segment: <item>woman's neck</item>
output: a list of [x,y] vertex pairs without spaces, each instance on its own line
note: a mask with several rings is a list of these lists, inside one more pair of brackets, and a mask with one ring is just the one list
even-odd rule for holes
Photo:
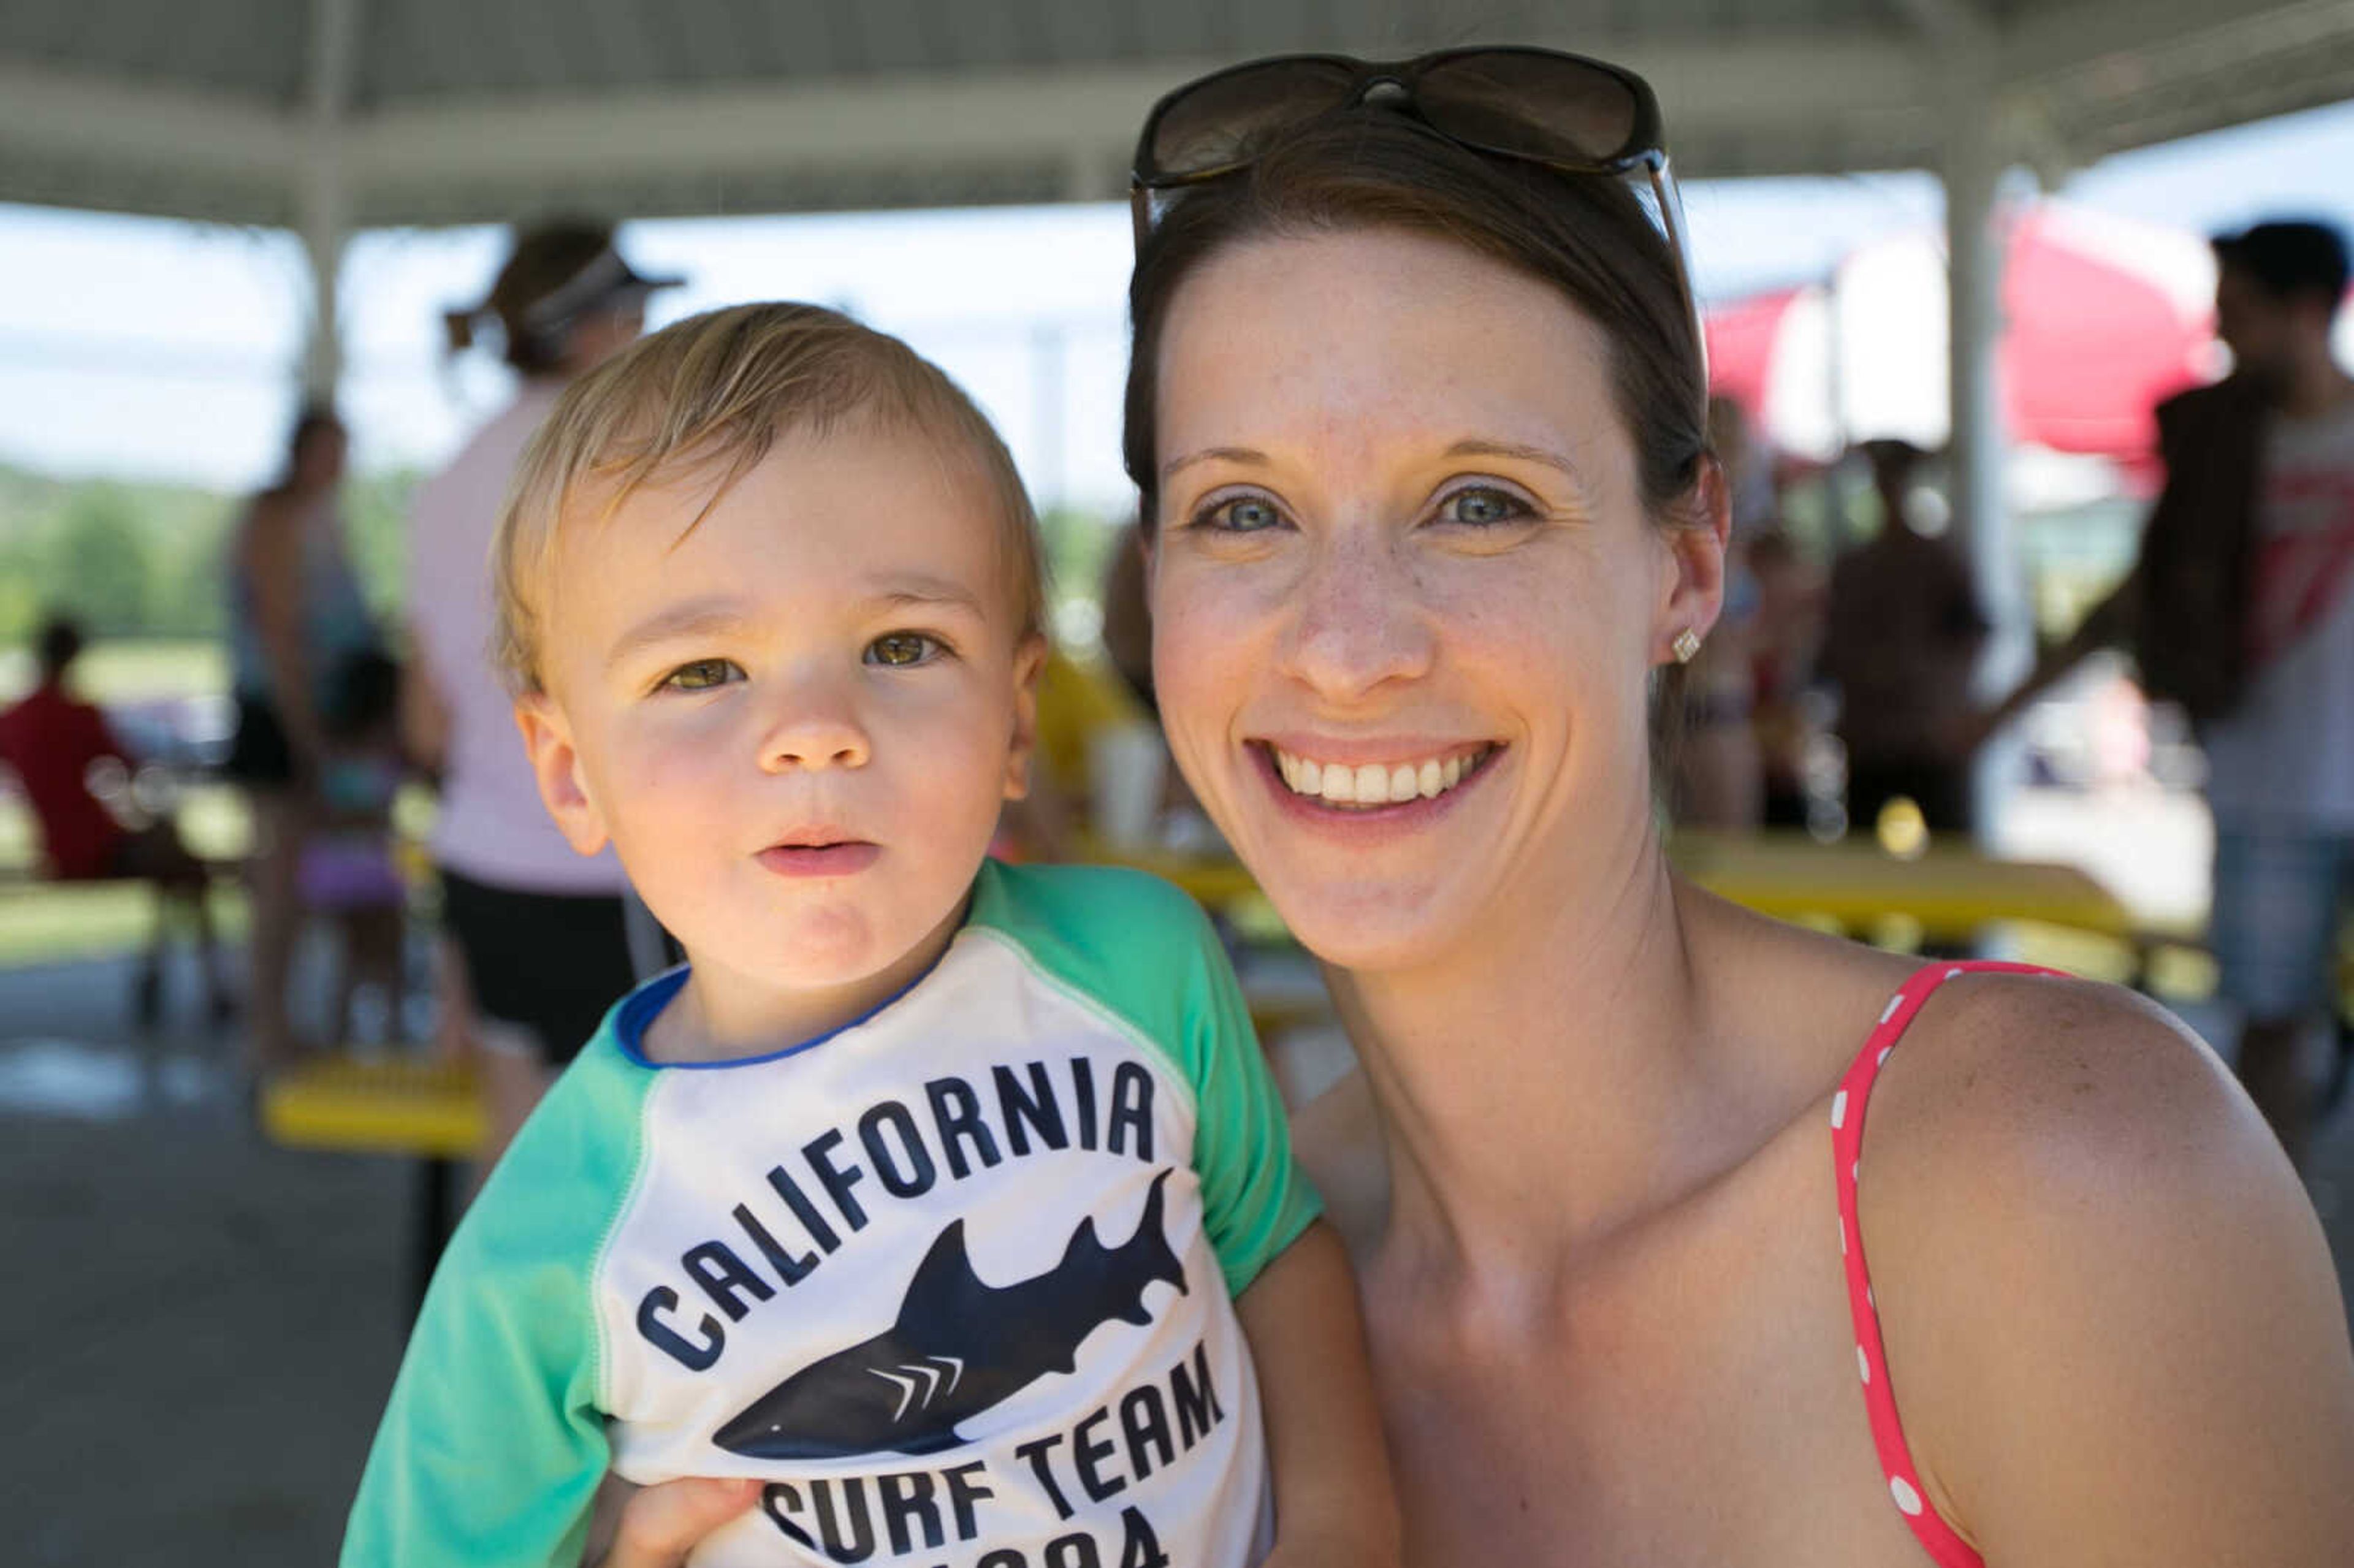
[[1657,838],[1647,830],[1603,867],[1581,866],[1576,887],[1553,887],[1523,906],[1548,911],[1454,948],[1444,960],[1413,972],[1332,972],[1330,981],[1380,1108],[1391,1181],[1386,1243],[1469,1267],[1548,1266],[1683,1192],[1721,1162],[1722,1069],[1688,948],[1688,925]]

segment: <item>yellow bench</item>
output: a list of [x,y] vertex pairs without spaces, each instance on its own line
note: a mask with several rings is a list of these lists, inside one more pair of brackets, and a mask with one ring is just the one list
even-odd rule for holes
[[260,1096],[261,1124],[271,1140],[292,1147],[348,1152],[382,1152],[446,1160],[469,1159],[486,1135],[487,1117],[473,1074],[462,1065],[417,1058],[361,1056],[339,1054],[302,1064],[270,1079]]
[[1745,838],[1679,833],[1670,847],[1672,861],[1697,885],[1766,916],[1800,922],[1829,922],[1857,931],[1894,916],[1912,921],[1926,941],[1965,941],[1990,925],[2027,920],[2130,941],[2139,929],[2132,912],[2091,875],[2072,865],[1994,859],[1966,848],[1930,848],[1916,858],[1900,859],[1865,840],[1821,845],[1801,836],[1767,835]]

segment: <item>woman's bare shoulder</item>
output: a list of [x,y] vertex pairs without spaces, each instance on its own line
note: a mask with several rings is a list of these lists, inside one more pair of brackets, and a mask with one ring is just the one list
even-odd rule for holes
[[[2155,1004],[2112,986],[1999,973],[1957,977],[1933,997],[1898,1047],[1871,1100],[1857,1190],[1871,1277],[1905,1426],[1931,1489],[1986,1545],[2032,1560],[2071,1541],[2148,1549],[2139,1561],[2191,1561],[2173,1549],[2204,1542],[2218,1488],[2262,1493],[2276,1519],[2317,1518],[2313,1467],[2282,1458],[2296,1445],[2342,1457],[2354,1439],[2354,1379],[2333,1269],[2308,1202],[2265,1125],[2211,1051]],[[2055,1457],[2075,1454],[2138,1478],[2088,1502],[2094,1478]]]
[[2007,1174],[2043,1186],[2055,1180],[2140,1188],[2158,1168],[2178,1171],[2207,1159],[2268,1160],[2278,1154],[2268,1131],[2217,1056],[2175,1017],[2147,999],[2114,986],[2055,976],[1999,972],[1957,975],[1939,989],[1908,1031],[1872,1102],[1875,1130],[1870,1151],[1935,1187],[1947,1181],[1992,1202],[2003,1200]]

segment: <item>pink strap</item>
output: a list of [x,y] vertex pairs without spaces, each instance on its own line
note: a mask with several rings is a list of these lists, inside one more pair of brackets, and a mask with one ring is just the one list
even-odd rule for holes
[[1960,1537],[1928,1501],[1903,1431],[1893,1390],[1860,1230],[1857,1193],[1866,1105],[1882,1065],[1926,1000],[1945,982],[1964,973],[2011,973],[2052,976],[2060,971],[2008,962],[1937,962],[1915,971],[1892,1001],[1834,1096],[1830,1111],[1842,1251],[1857,1345],[1858,1368],[1875,1446],[1894,1502],[1931,1558],[1942,1568],[1984,1568],[1983,1558]]

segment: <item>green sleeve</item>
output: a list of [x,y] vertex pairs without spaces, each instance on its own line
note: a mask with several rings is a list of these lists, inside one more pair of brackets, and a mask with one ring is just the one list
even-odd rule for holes
[[1322,1202],[1293,1156],[1287,1117],[1233,969],[1213,928],[1199,908],[1186,900],[1194,945],[1195,980],[1188,993],[1189,1065],[1198,1100],[1195,1161],[1203,1186],[1205,1223],[1232,1295],[1239,1297],[1264,1266],[1298,1238],[1322,1212]]
[[1054,977],[1129,1023],[1192,1088],[1197,1107],[1193,1166],[1201,1182],[1205,1226],[1231,1295],[1238,1295],[1321,1213],[1321,1201],[1294,1158],[1283,1107],[1231,965],[1205,915],[1182,891],[1141,873],[1107,868],[1013,868],[989,863],[977,893],[973,922],[1002,927]]
[[638,1107],[648,1074],[592,1044],[525,1128],[457,1231],[429,1289],[361,1481],[342,1550],[343,1568],[532,1568],[579,1562],[593,1498],[610,1457],[600,1401],[600,1348],[590,1288],[601,1245],[628,1195],[638,1159]]

